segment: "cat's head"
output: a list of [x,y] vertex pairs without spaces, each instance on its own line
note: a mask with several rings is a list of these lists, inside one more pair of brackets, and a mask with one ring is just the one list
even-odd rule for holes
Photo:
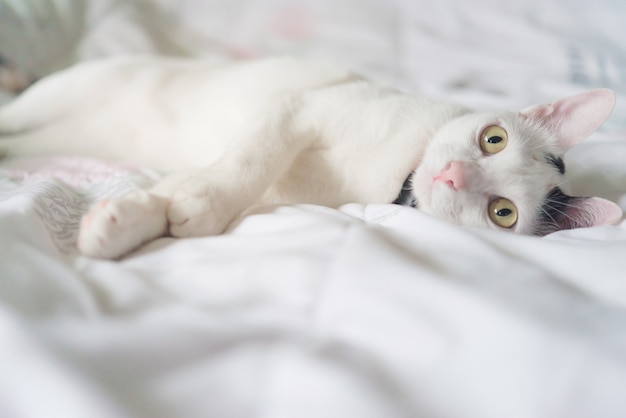
[[559,100],[551,104],[533,106],[519,112],[471,113],[450,121],[437,132],[427,147],[422,162],[413,174],[412,183],[413,194],[421,210],[458,224],[488,227],[526,234],[544,235],[558,230],[585,227],[615,222],[621,218],[623,212],[615,203],[596,197],[572,197],[566,194],[564,152],[587,137],[600,126],[613,109],[615,97],[611,90],[599,89]]

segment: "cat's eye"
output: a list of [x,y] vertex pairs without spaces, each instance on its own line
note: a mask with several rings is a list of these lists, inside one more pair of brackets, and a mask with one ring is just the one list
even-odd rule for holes
[[480,146],[483,152],[490,155],[498,153],[502,151],[506,147],[508,140],[508,135],[506,131],[501,126],[493,125],[488,127],[483,130],[480,136]]
[[490,219],[497,225],[503,228],[512,228],[517,223],[518,217],[517,207],[509,200],[505,198],[497,198],[490,203],[488,208]]

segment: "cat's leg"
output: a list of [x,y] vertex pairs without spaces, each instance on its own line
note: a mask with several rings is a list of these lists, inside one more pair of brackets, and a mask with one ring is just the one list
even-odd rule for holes
[[[281,167],[291,160],[290,155],[283,153],[276,164],[269,161],[256,163],[246,166],[238,165],[239,159],[232,155],[208,169],[173,174],[165,177],[149,190],[137,190],[122,196],[104,200],[95,204],[83,218],[81,222],[77,246],[81,253],[91,257],[112,259],[120,257],[149,241],[167,235],[182,237],[215,235],[221,233],[233,219],[250,206],[267,188],[270,183],[282,172]],[[252,158],[266,159],[270,156],[261,154]],[[239,158],[247,152],[239,152]],[[251,148],[248,153],[255,153]]]
[[263,126],[231,146],[220,160],[206,169],[168,175],[148,191],[142,190],[95,205],[83,220],[79,236],[78,249],[85,255],[104,258],[116,258],[151,240],[168,234],[175,237],[205,236],[222,233],[229,223],[258,200],[274,182],[278,180],[291,165],[298,154],[309,145],[313,137],[308,135],[296,135],[291,120],[294,104],[278,106]]
[[64,99],[71,85],[67,84],[55,77],[49,79],[45,79],[37,83],[10,102],[0,108],[0,135],[8,135],[30,130],[35,129],[53,121],[65,110]]
[[226,157],[207,169],[173,174],[165,177],[149,190],[137,190],[123,196],[102,201],[93,206],[82,219],[77,246],[80,252],[87,256],[112,259],[122,256],[149,241],[168,234],[175,237],[203,236],[221,234],[232,220],[253,204],[288,167],[306,142],[287,136],[278,130],[272,135],[250,138],[245,144],[239,144]]
[[168,228],[167,211],[171,198],[180,185],[200,173],[193,171],[181,173],[177,173],[166,176],[148,190],[140,189],[121,196],[103,200],[93,205],[81,221],[77,247],[82,254],[92,257],[114,259],[122,256],[151,240],[168,235]]
[[84,111],[93,103],[99,100],[103,93],[108,93],[112,89],[103,82],[99,66],[88,63],[83,63],[43,78],[32,85],[10,102],[0,108],[0,135],[8,135],[40,128],[56,121],[72,111]]
[[79,251],[83,254],[91,257],[112,259],[117,258],[133,250],[144,243],[165,235],[167,231],[167,220],[166,216],[168,201],[164,197],[153,194],[146,190],[137,190],[123,196],[101,201],[94,205],[82,219],[77,244]]
[[298,155],[310,145],[315,137],[311,134],[302,133],[295,125],[293,116],[296,111],[297,105],[294,100],[289,99],[276,106],[261,127],[229,148],[220,160],[206,169],[187,177],[174,185],[168,185],[161,190],[157,185],[154,193],[166,196],[171,200],[167,214],[170,235],[177,237],[203,236],[222,233],[231,221],[257,202],[270,186],[277,182],[290,167]]

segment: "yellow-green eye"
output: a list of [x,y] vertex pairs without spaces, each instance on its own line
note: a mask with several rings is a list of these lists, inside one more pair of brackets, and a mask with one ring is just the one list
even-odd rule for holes
[[484,129],[480,137],[480,146],[483,152],[487,154],[494,154],[498,153],[503,150],[506,146],[508,141],[508,135],[506,131],[501,127],[496,125],[492,125]]
[[516,206],[509,200],[505,198],[498,198],[489,203],[489,215],[492,221],[497,225],[503,228],[512,228],[516,223],[518,219],[518,214]]

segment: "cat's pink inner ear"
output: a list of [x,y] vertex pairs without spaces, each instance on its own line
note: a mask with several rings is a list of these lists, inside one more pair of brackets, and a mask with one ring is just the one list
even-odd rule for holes
[[569,207],[564,220],[565,224],[562,229],[584,228],[589,227],[616,223],[623,217],[623,211],[617,204],[605,199],[597,197],[581,198],[576,202],[575,206]]
[[554,133],[561,147],[565,150],[585,139],[599,127],[611,113],[615,104],[615,95],[610,89],[596,89],[576,95],[564,98],[550,104],[534,105],[522,111],[522,116],[542,125]]

